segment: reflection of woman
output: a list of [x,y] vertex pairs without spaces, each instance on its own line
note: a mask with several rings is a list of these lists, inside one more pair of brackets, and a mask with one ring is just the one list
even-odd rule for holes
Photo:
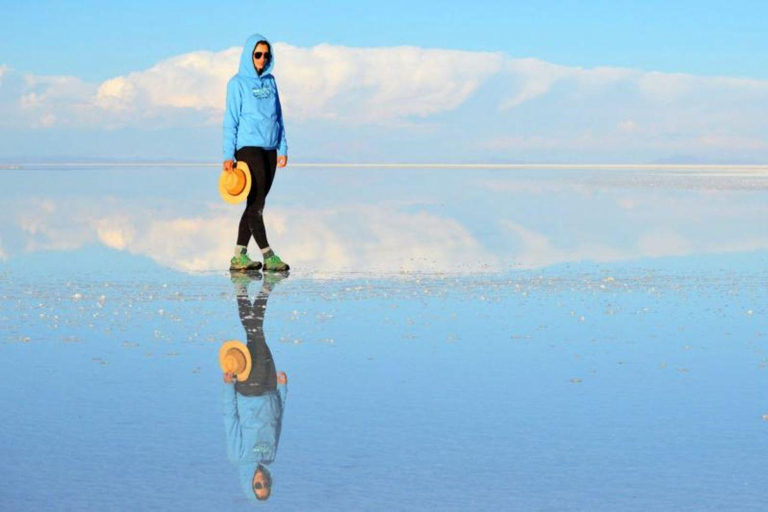
[[287,395],[287,376],[284,372],[276,373],[273,357],[264,337],[263,324],[268,297],[275,283],[285,277],[282,273],[265,276],[263,288],[252,305],[248,296],[247,285],[250,279],[247,275],[233,276],[236,288],[239,314],[247,335],[247,347],[251,356],[252,368],[247,380],[238,383],[231,374],[224,374],[224,416],[229,460],[238,466],[242,486],[249,500],[267,500],[271,494],[272,477],[268,467],[275,459],[280,436],[284,408]]
[[274,180],[276,167],[285,167],[287,163],[287,145],[280,101],[275,80],[271,72],[274,60],[270,43],[261,35],[255,34],[247,39],[242,52],[238,73],[228,81],[226,105],[224,117],[224,171],[232,172],[235,160],[244,161],[249,167],[253,182],[240,223],[235,254],[229,267],[233,270],[248,270],[260,268],[259,264],[250,260],[246,253],[249,240],[253,236],[262,252],[265,270],[285,271],[289,268],[271,249],[268,242],[263,217],[265,200]]

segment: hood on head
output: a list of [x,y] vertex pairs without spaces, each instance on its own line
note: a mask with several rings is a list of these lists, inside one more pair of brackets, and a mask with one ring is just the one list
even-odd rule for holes
[[248,463],[240,465],[238,469],[241,486],[249,502],[256,503],[260,502],[253,491],[252,481],[256,471],[259,467],[261,465],[264,470],[266,470],[266,466],[260,463],[255,462],[253,463]]
[[260,41],[268,41],[270,48],[270,52],[272,56],[261,75],[264,76],[270,73],[274,65],[274,56],[272,44],[265,37],[260,34],[252,34],[246,41],[243,47],[239,67],[238,74],[253,78],[260,78],[253,64],[252,57],[256,44]]

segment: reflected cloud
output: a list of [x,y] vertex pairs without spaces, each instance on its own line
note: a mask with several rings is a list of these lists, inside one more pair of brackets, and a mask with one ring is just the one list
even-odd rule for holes
[[[273,242],[298,265],[324,271],[456,271],[463,264],[470,270],[478,270],[469,266],[480,256],[488,269],[496,269],[499,259],[486,251],[466,227],[456,220],[425,212],[405,212],[389,206],[350,205],[329,209],[271,208],[264,219]],[[108,247],[146,256],[165,266],[189,272],[218,270],[227,262],[233,245],[233,218],[216,207],[210,208],[207,216],[158,218],[153,211],[122,204],[120,213],[105,216],[79,211],[77,205],[66,205],[58,215],[55,201],[48,201],[50,212],[39,211],[33,216],[22,216],[18,221],[26,240],[25,251],[58,249],[72,250],[97,241]]]
[[76,250],[92,239],[88,218],[91,212],[81,210],[59,209],[57,201],[50,199],[33,198],[26,202],[27,207],[12,210],[17,213],[17,221],[18,227],[25,236],[25,242],[24,250],[29,252],[43,250]]
[[642,234],[639,239],[637,245],[639,252],[645,256],[651,257],[672,256],[682,256],[690,254],[693,252],[692,242],[673,230],[662,228],[648,231]]
[[590,261],[598,263],[604,263],[652,258],[687,256],[697,254],[717,254],[747,252],[768,250],[768,239],[748,239],[735,243],[719,244],[713,241],[695,241],[669,229],[662,228],[649,230],[639,234],[633,247],[624,248],[595,242],[579,243],[572,247],[558,247],[552,241],[551,237],[526,228],[510,220],[503,220],[500,224],[519,241],[520,247],[515,256],[515,266],[524,269],[540,268],[558,264]]
[[456,219],[421,211],[412,213],[385,206],[354,205],[350,207],[303,211],[275,209],[270,215],[276,236],[291,254],[297,254],[293,261],[322,270],[410,271],[455,271],[462,267],[470,271],[472,263],[478,260],[483,261],[489,270],[498,267],[498,258],[484,249],[470,231]]
[[[366,192],[354,202],[337,202],[336,178],[318,182],[310,192],[286,177],[282,196],[297,205],[320,203],[314,208],[276,203],[264,215],[271,243],[304,273],[319,277],[348,273],[392,274],[405,272],[482,273],[518,268],[539,268],[568,262],[603,262],[720,253],[768,250],[768,236],[763,225],[768,213],[762,196],[765,184],[756,178],[705,176],[635,171],[604,173],[567,171],[554,174],[481,173],[472,180],[468,174],[435,175],[441,186],[429,190],[403,189],[399,197],[388,198],[392,192]],[[0,216],[1,233],[0,258],[8,260],[29,252],[78,249],[93,243],[148,258],[163,266],[189,273],[221,270],[228,265],[240,210],[199,199],[171,206],[152,199],[127,199],[86,196],[12,198]],[[391,169],[348,178],[353,188],[373,174],[374,179],[393,175]]]
[[586,261],[603,262],[619,261],[633,258],[632,254],[607,245],[594,244],[580,244],[575,248],[568,250],[556,248],[549,237],[526,228],[510,220],[504,220],[500,222],[504,228],[518,239],[522,246],[515,256],[515,265],[522,268],[538,268],[561,263]]

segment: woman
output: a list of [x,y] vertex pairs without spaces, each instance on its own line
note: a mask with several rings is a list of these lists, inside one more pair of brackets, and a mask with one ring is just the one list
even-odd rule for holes
[[237,299],[239,315],[247,337],[247,347],[252,363],[252,368],[247,378],[241,382],[231,373],[224,373],[224,381],[227,385],[223,391],[224,417],[228,458],[237,467],[241,484],[249,501],[265,500],[270,497],[273,486],[271,468],[277,454],[287,396],[287,376],[285,372],[277,372],[273,356],[265,338],[263,326],[269,296],[275,286],[287,276],[281,273],[265,275],[260,292],[252,303],[249,296],[248,288],[251,278],[246,275],[236,275],[232,278]]
[[246,208],[240,221],[235,254],[231,261],[230,270],[255,270],[261,268],[261,263],[252,261],[247,254],[247,245],[252,235],[261,250],[264,261],[264,271],[285,271],[290,269],[270,247],[267,239],[263,216],[266,197],[271,187],[277,167],[285,167],[287,163],[287,145],[281,107],[275,80],[271,72],[274,62],[270,43],[261,35],[255,34],[247,39],[242,52],[238,73],[229,80],[227,87],[227,97],[224,118],[224,170],[231,173],[237,161],[244,161],[250,169],[253,183],[247,199]]

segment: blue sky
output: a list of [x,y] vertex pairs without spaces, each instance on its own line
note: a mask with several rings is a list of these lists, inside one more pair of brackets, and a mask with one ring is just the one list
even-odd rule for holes
[[38,1],[8,3],[3,9],[0,62],[34,73],[71,74],[90,79],[102,79],[152,65],[164,57],[195,50],[218,50],[241,43],[245,34],[258,30],[276,39],[305,47],[323,42],[354,46],[385,46],[402,45],[477,50],[504,51],[517,56],[534,57],[560,64],[582,66],[605,65],[693,73],[768,78],[768,34],[763,25],[768,16],[768,3],[756,1],[687,1],[675,2],[605,1],[509,2],[482,0],[467,2],[423,0],[417,2],[400,0],[360,2],[356,1],[232,2],[186,1],[109,3],[87,0],[71,3]]
[[[220,152],[220,93],[234,68],[232,53],[255,30],[278,42],[276,73],[285,102],[292,156],[305,161],[399,161],[628,162],[692,161],[716,163],[763,163],[768,157],[768,37],[760,22],[768,18],[768,4],[761,2],[547,2],[404,2],[192,2],[97,3],[92,1],[15,3],[3,8],[0,35],[0,160],[109,158],[217,160]],[[328,84],[365,76],[374,81],[356,89],[345,87],[328,90]],[[185,85],[184,99],[161,89],[177,82]],[[432,84],[414,77],[426,68]],[[431,98],[425,109],[416,105],[421,97]],[[388,96],[393,82],[402,88]],[[191,73],[185,56],[199,72]],[[346,79],[340,70],[354,70]],[[374,120],[367,112],[383,113]]]

